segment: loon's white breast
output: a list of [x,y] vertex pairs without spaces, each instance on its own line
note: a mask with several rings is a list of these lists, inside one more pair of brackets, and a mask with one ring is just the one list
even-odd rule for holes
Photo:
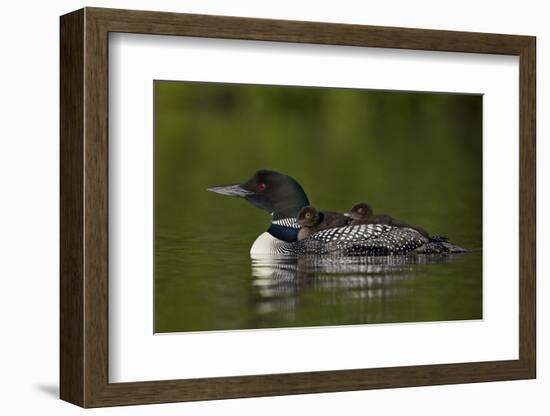
[[256,238],[251,248],[250,253],[251,256],[266,255],[277,253],[277,248],[285,244],[285,242],[276,238],[268,232],[264,232]]

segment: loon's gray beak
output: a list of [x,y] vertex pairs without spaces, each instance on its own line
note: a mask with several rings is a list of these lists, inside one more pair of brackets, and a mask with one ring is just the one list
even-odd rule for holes
[[255,193],[245,189],[241,185],[238,184],[218,186],[210,188],[206,190],[223,195],[229,196],[240,197],[245,197],[249,195],[253,195]]
[[343,215],[347,217],[351,217],[351,216],[350,212],[344,212]]

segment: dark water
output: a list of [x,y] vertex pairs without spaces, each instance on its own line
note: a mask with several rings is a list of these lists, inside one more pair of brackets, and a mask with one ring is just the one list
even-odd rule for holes
[[156,288],[156,332],[191,331],[356,324],[478,319],[482,318],[481,263],[481,252],[477,250],[470,253],[441,256],[333,257],[299,256],[249,258],[249,247],[252,242],[239,237],[238,222],[215,235],[199,232],[198,228],[184,231],[175,229],[164,232],[158,241]]
[[[155,86],[156,123],[155,138],[155,332],[167,332],[474,319],[482,319],[482,182],[481,97],[468,95],[267,87],[190,83],[158,82]],[[420,226],[435,235],[447,235],[451,242],[474,251],[460,256],[404,258],[288,258],[250,259],[249,250],[255,238],[269,227],[270,216],[244,201],[207,192],[208,187],[247,180],[257,169],[272,169],[291,175],[302,184],[312,204],[318,208],[343,211],[360,201],[368,201],[375,209]]]
[[260,317],[258,326],[274,327],[286,322],[291,325],[303,326],[400,322],[413,322],[437,320],[472,319],[480,316],[481,310],[474,314],[472,306],[457,302],[457,297],[470,298],[480,292],[475,277],[465,282],[462,277],[475,272],[475,261],[463,255],[443,256],[348,258],[329,258],[259,259],[252,260],[252,272],[257,293],[256,311]]

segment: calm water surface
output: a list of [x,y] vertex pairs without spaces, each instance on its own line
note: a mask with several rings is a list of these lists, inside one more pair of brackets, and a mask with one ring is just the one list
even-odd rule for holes
[[482,319],[481,278],[481,251],[448,256],[325,257],[315,256],[250,258],[247,245],[253,242],[237,238],[232,232],[217,238],[200,237],[188,231],[183,235],[167,232],[161,234],[157,256],[156,301],[156,332],[171,332],[334,325]]

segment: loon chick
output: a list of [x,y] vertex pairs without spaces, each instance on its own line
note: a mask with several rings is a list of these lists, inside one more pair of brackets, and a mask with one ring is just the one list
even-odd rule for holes
[[301,209],[297,217],[297,223],[301,228],[298,233],[297,240],[299,241],[305,239],[314,234],[322,230],[340,227],[347,225],[350,220],[350,218],[338,212],[326,211],[319,211],[309,205]]
[[[371,224],[383,224],[406,228],[410,228],[419,232],[423,237],[430,238],[428,233],[420,227],[408,224],[387,214],[374,214],[370,205],[365,202],[361,202],[354,205],[349,213],[350,219],[351,217],[350,225]],[[442,236],[437,238],[443,238]]]
[[292,177],[274,171],[260,170],[244,183],[212,187],[209,191],[223,195],[243,198],[255,206],[271,214],[272,220],[269,229],[256,238],[250,250],[251,256],[288,254],[292,255],[311,254],[320,255],[324,254],[335,255],[384,255],[413,253],[418,254],[463,252],[466,250],[447,242],[433,242],[414,229],[397,227],[383,224],[372,224],[350,225],[322,230],[303,240],[298,241],[300,226],[295,220],[302,207],[310,205],[306,194],[300,184]]

